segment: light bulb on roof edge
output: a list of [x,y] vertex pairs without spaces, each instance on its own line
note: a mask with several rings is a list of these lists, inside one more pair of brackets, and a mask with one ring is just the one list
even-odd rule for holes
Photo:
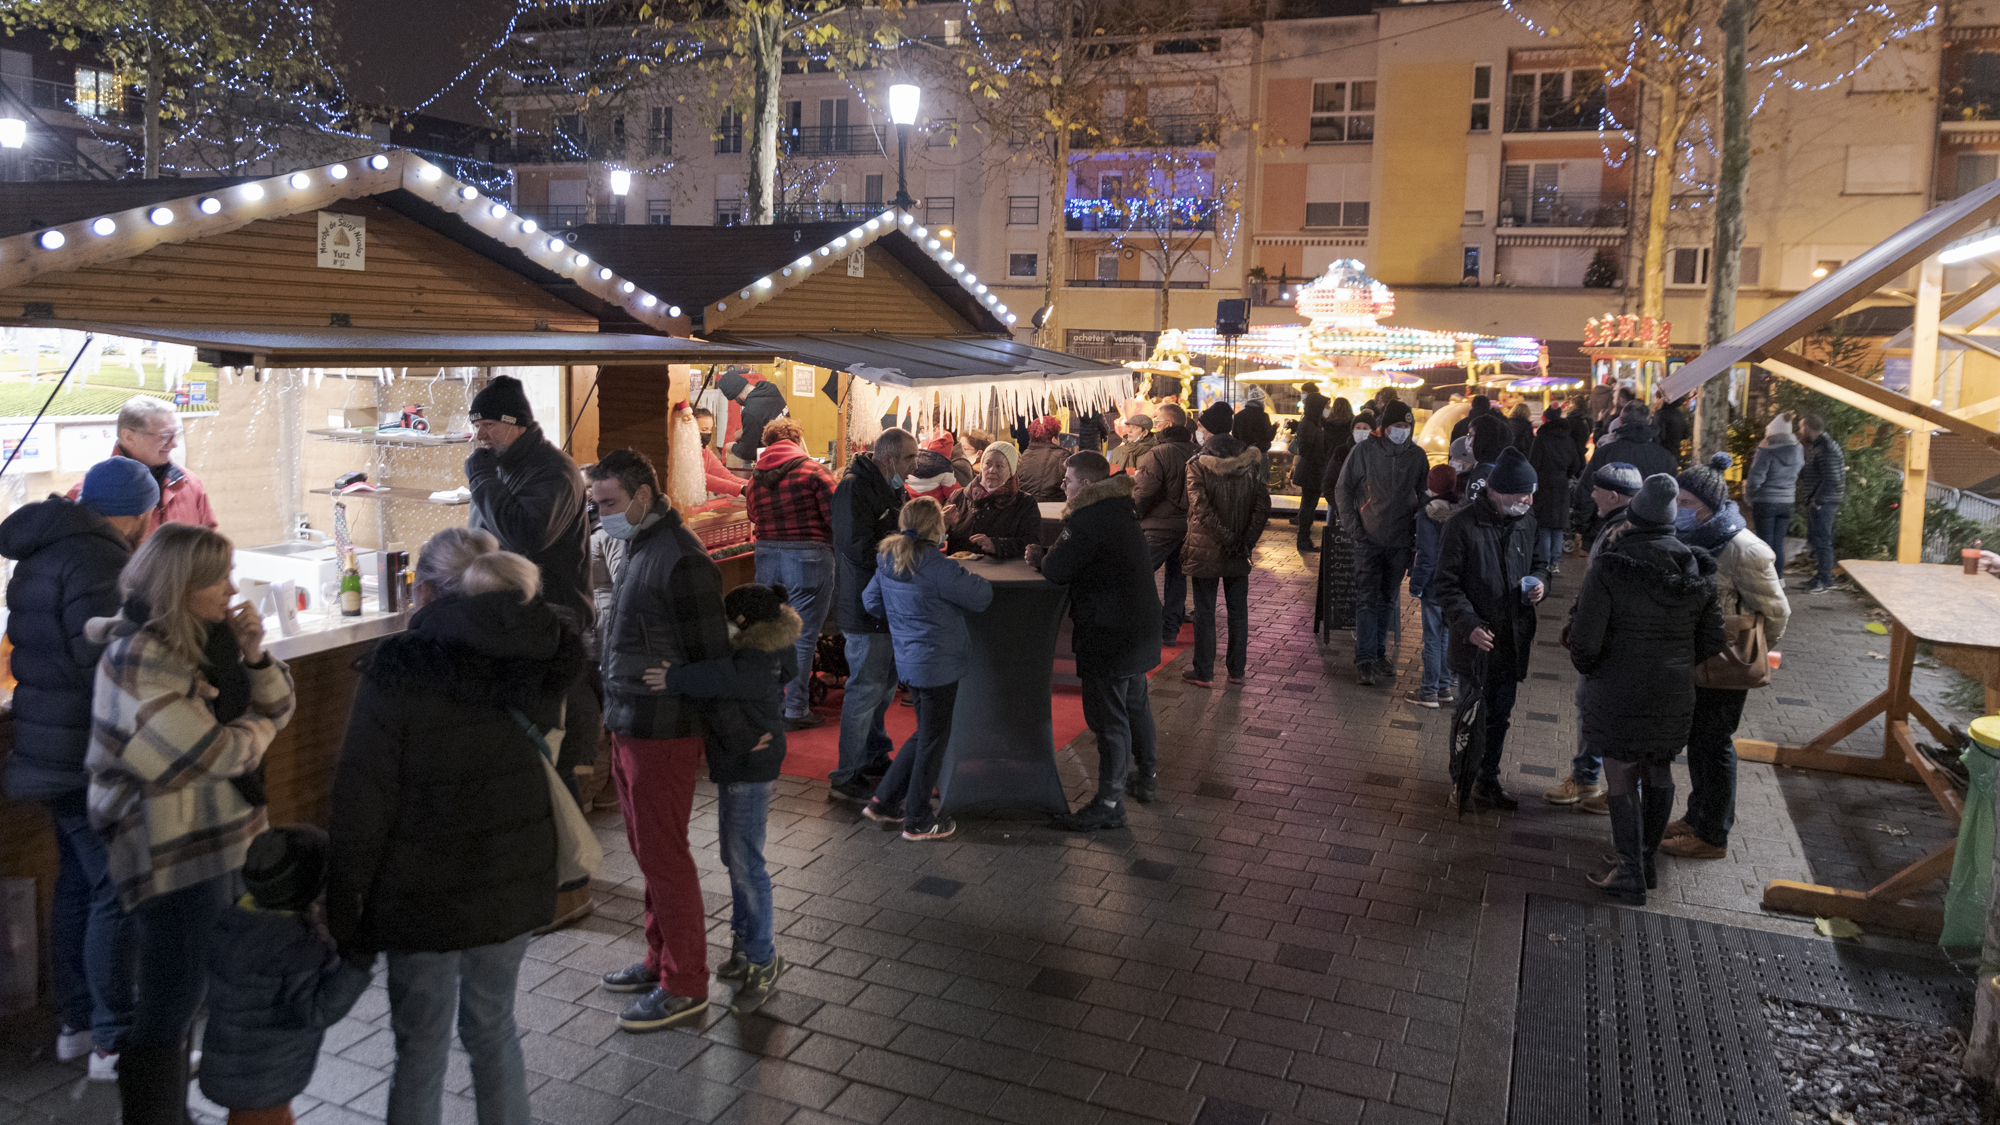
[[386,168],[388,164],[388,157],[384,154],[379,153],[369,157],[366,162],[370,168],[380,171]]
[[831,250],[829,247],[823,246],[818,249],[818,253],[822,256],[831,256]]
[[116,231],[116,222],[108,217],[99,217],[92,222],[90,228],[95,235],[102,236],[108,236]]
[[910,232],[913,237],[920,240],[926,238],[928,234],[928,229],[920,225]]
[[345,165],[340,164],[336,164],[327,169],[329,176],[336,181],[346,179],[349,173]]
[[964,274],[965,268],[962,262],[952,264],[952,272],[959,274]]
[[458,193],[461,198],[469,201],[477,199],[480,194],[476,188],[470,185],[465,185],[460,188]]
[[305,172],[296,172],[287,177],[287,184],[295,190],[303,189],[310,186],[310,178]]
[[265,194],[263,188],[259,184],[251,183],[243,186],[242,193],[246,199],[253,200],[257,200],[262,199]]
[[535,233],[538,229],[538,225],[534,219],[530,218],[526,218],[522,220],[521,228],[522,232],[528,234]]
[[635,282],[625,281],[620,287],[623,292],[629,294],[634,292],[636,288]]
[[682,315],[682,311],[679,305],[669,306],[668,312],[670,316],[678,318]]
[[165,206],[153,208],[148,214],[149,221],[158,226],[164,226],[172,224],[175,220],[175,213],[169,208]]
[[900,223],[907,224],[913,222],[913,216],[908,213],[902,213],[899,218]]
[[773,285],[772,279],[768,276],[760,278],[755,284],[758,289],[770,289]]
[[988,292],[988,287],[983,284],[974,284],[974,290],[977,294],[984,295]]
[[613,275],[613,271],[607,267],[599,268],[598,275],[599,280],[604,281],[608,281],[612,279]]
[[848,232],[847,237],[852,240],[859,240],[864,236],[864,230],[858,227]]
[[589,259],[587,255],[579,253],[574,256],[573,264],[580,268],[588,265]]
[[561,252],[564,247],[563,241],[559,238],[550,238],[546,244],[547,248],[550,252]]
[[502,204],[498,202],[494,202],[489,207],[488,212],[490,217],[498,219],[504,217],[506,213],[506,207]]
[[419,178],[427,182],[435,181],[441,178],[443,171],[434,165],[426,164],[419,169]]
[[844,237],[839,237],[834,240],[831,245],[835,250],[843,249],[847,246],[848,240]]
[[948,250],[940,251],[939,257],[942,262],[949,262],[953,260],[954,256],[952,252]]
[[37,240],[40,246],[46,250],[56,250],[62,248],[66,242],[66,237],[62,232],[55,230],[49,230],[42,233]]
[[641,305],[649,308],[657,303],[657,298],[650,293],[641,295],[640,300]]
[[806,269],[810,268],[812,264],[812,260],[810,254],[800,258],[795,264],[799,269]]
[[212,196],[201,199],[198,204],[198,208],[203,214],[212,215],[219,213],[222,208],[222,202],[217,198]]
[[976,275],[968,272],[964,276],[962,280],[964,284],[969,285],[977,284],[978,279]]
[[870,219],[865,225],[865,229],[872,232],[878,230],[880,226],[880,219]]

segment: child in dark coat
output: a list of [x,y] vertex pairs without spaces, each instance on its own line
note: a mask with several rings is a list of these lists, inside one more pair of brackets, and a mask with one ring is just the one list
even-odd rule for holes
[[778,776],[786,753],[783,688],[797,674],[796,644],[804,625],[781,587],[751,584],[734,589],[723,599],[733,652],[726,658],[649,670],[643,678],[652,689],[710,701],[705,711],[707,769],[718,793],[719,845],[732,887],[732,954],[716,973],[719,979],[741,981],[730,1008],[739,1014],[754,1011],[768,999],[787,966],[773,947],[772,889],[763,854],[771,786]]
[[289,1103],[310,1084],[325,1030],[345,1016],[369,984],[372,961],[344,961],[314,907],[324,884],[329,850],[327,833],[308,824],[267,829],[250,843],[242,875],[249,893],[218,919],[207,954],[209,1018],[204,1036],[200,1086],[206,1097],[229,1110],[230,1125],[288,1125],[293,1119]]

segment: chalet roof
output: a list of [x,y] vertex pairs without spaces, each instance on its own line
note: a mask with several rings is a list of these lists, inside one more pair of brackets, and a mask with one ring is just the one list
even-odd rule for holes
[[383,328],[255,329],[191,326],[172,328],[123,326],[109,323],[65,323],[63,327],[195,347],[214,366],[277,368],[510,366],[657,363],[761,362],[779,353],[770,349],[655,334],[547,331],[537,332],[447,332]]
[[883,385],[909,387],[953,380],[985,381],[1088,377],[1113,375],[1131,378],[1128,370],[1119,365],[1048,350],[1007,338],[968,335],[957,337],[914,336],[878,332],[856,333],[723,333],[715,338],[766,354],[788,354],[819,367],[849,372]]

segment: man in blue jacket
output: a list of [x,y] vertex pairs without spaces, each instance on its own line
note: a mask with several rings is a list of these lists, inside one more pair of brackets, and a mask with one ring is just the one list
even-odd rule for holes
[[51,948],[61,1027],[56,1054],[65,1062],[91,1052],[90,1078],[114,1080],[119,1038],[130,1025],[133,1005],[132,924],[119,906],[103,838],[91,828],[85,802],[88,779],[84,763],[90,739],[94,673],[102,649],[83,635],[88,619],[114,615],[120,607],[117,580],[159,500],[160,488],[149,468],[136,460],[114,456],[93,466],[83,480],[77,502],[55,497],[20,507],[0,523],[0,553],[17,564],[7,588],[7,635],[12,645],[14,749],[6,764],[5,792],[13,800],[43,802],[54,822],[59,863],[51,921]]
[[1086,721],[1099,747],[1098,796],[1078,811],[1055,818],[1055,826],[1072,832],[1125,827],[1124,799],[1129,766],[1137,765],[1129,790],[1133,799],[1149,804],[1154,797],[1157,771],[1155,729],[1150,710],[1147,675],[1161,660],[1161,605],[1151,577],[1147,544],[1132,500],[1133,482],[1130,475],[1111,476],[1106,458],[1088,450],[1070,456],[1065,464],[1063,530],[1053,547],[1029,546],[1028,558],[1051,582],[1069,587],[1074,647]]

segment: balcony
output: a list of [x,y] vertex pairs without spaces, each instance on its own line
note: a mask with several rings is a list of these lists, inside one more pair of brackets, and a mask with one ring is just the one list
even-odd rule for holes
[[776,208],[775,221],[779,223],[858,222],[880,216],[887,206],[884,202],[866,203],[808,201],[785,203]]
[[[1064,281],[1065,287],[1080,288],[1113,288],[1158,290],[1161,283],[1157,280],[1082,278],[1073,278]],[[1207,289],[1210,285],[1205,281],[1182,280],[1170,282],[1169,288],[1177,290],[1192,289]]]
[[1622,195],[1606,193],[1544,192],[1513,192],[1501,195],[1499,202],[1499,228],[1624,228],[1627,224],[1628,199]]
[[551,230],[581,226],[586,224],[587,207],[582,205],[539,205],[520,209],[522,213],[534,218],[542,228]]
[[9,82],[9,93],[24,95],[33,109],[59,111],[115,124],[136,125],[143,120],[143,99],[136,94],[126,92],[122,84],[110,89],[101,86],[95,89],[86,87],[80,97],[77,85],[46,79],[14,79]]
[[1221,131],[1220,122],[1214,114],[1158,114],[1097,123],[1097,133],[1093,135],[1081,128],[1072,133],[1072,146],[1085,149],[1102,149],[1140,146],[1191,147],[1215,147]]
[[879,135],[876,128],[866,125],[844,126],[806,126],[780,129],[780,143],[785,156],[803,156],[884,155],[885,135]]
[[1290,308],[1294,306],[1298,291],[1315,279],[1309,278],[1294,278],[1274,280],[1253,280],[1247,283],[1247,295],[1254,307]]
[[1072,232],[1116,232],[1121,231],[1188,232],[1214,231],[1221,205],[1218,199],[1177,197],[1162,200],[1072,199],[1066,202],[1065,229]]

